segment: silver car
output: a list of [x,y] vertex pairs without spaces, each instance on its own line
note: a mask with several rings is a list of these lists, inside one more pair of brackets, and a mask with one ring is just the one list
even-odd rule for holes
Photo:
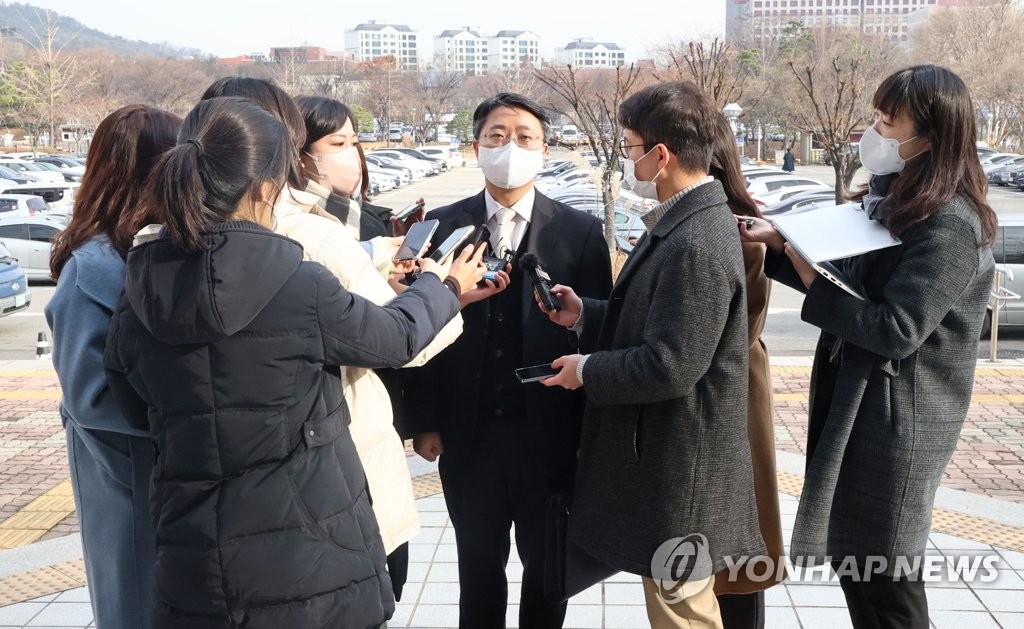
[[62,230],[64,226],[61,222],[48,217],[37,216],[0,219],[0,240],[18,261],[29,280],[43,280],[50,279],[50,258],[52,241]]
[[[992,250],[996,263],[1007,271],[1002,280],[1002,286],[1012,292],[1024,296],[1024,215],[999,215],[999,225],[996,241],[993,245]],[[1024,326],[1024,298],[1004,301],[1000,311],[999,326]],[[990,326],[990,315],[985,325],[983,334],[987,336]],[[990,301],[990,314],[992,304]]]

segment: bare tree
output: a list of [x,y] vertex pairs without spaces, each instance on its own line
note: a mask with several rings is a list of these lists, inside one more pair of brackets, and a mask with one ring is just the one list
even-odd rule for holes
[[[90,77],[82,75],[79,70],[77,57],[66,52],[67,45],[74,39],[74,33],[61,44],[57,44],[60,28],[57,23],[57,16],[53,11],[36,11],[40,28],[28,24],[29,33],[26,40],[31,49],[25,64],[17,64],[11,76],[11,82],[20,99],[19,114],[25,126],[33,127],[37,130],[33,135],[37,138],[41,130],[48,128],[50,143],[54,143],[57,133],[57,117],[64,102],[73,99],[75,90],[87,83]],[[38,140],[33,140],[33,147],[37,146]]]
[[448,71],[429,70],[411,75],[411,97],[420,104],[420,111],[423,115],[414,122],[414,126],[419,126],[421,121],[426,123],[427,129],[436,129],[445,114],[451,113],[453,99],[462,87],[465,77],[464,73]]
[[958,74],[968,84],[978,113],[982,139],[992,146],[1003,145],[1011,134],[1021,135],[1020,114],[1024,105],[1024,90],[1020,85],[1018,69],[1024,64],[1024,48],[1020,45],[1024,38],[1024,10],[1015,2],[1008,0],[996,0],[969,7],[948,8],[935,11],[924,26],[912,32],[913,57],[922,62],[943,64]]
[[541,102],[547,106],[568,116],[576,121],[580,130],[587,134],[590,146],[601,163],[600,186],[604,212],[605,238],[610,250],[614,250],[616,245],[615,205],[617,195],[619,155],[618,151],[619,139],[622,134],[617,115],[619,106],[628,96],[641,86],[642,72],[634,63],[629,66],[604,69],[582,69],[572,66],[545,68],[536,72],[536,77],[547,89],[549,93]]
[[[673,42],[655,49],[655,59],[660,62],[661,69],[655,71],[655,78],[661,81],[694,81],[720,111],[727,103],[742,101],[748,93],[746,89],[754,68],[751,64],[754,59],[747,51],[740,51],[727,42],[716,37],[709,42],[701,41]],[[750,102],[745,107],[754,103]]]
[[797,91],[790,99],[792,120],[802,131],[813,134],[828,152],[835,174],[836,203],[844,202],[853,177],[860,165],[859,155],[851,150],[850,134],[862,131],[868,123],[871,115],[871,98],[878,81],[894,67],[896,60],[893,47],[875,37],[859,33],[856,29],[824,28],[807,31],[800,24],[784,57],[784,63],[796,80]]
[[364,95],[365,100],[362,104],[374,114],[375,118],[379,121],[385,141],[390,145],[389,135],[390,125],[392,118],[393,108],[396,104],[396,97],[399,75],[397,58],[389,55],[359,64],[359,73],[362,78],[370,87]]

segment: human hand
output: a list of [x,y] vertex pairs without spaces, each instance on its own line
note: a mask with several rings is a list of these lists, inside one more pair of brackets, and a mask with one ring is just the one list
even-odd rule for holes
[[448,275],[458,282],[460,289],[460,305],[466,294],[476,289],[476,285],[482,278],[487,269],[482,259],[485,247],[483,242],[475,248],[471,245],[466,245],[451,263]]
[[439,455],[443,454],[444,450],[443,442],[439,432],[427,432],[414,435],[413,442],[413,446],[416,453],[427,461],[432,462],[436,460]]
[[818,272],[811,266],[804,259],[791,244],[785,242],[784,250],[805,287],[809,289],[814,280],[818,277]]
[[576,323],[582,310],[582,301],[580,297],[576,295],[572,288],[564,285],[557,284],[551,288],[551,293],[557,297],[561,305],[561,310],[546,310],[537,294],[536,290],[534,290],[534,298],[542,312],[548,315],[549,319],[555,323],[564,327],[570,327]]
[[482,279],[483,286],[475,285],[464,293],[460,299],[461,306],[464,307],[470,304],[490,297],[505,290],[511,283],[509,272],[511,271],[511,264],[507,264],[504,270],[495,272],[495,279]]
[[785,241],[771,222],[762,218],[743,216],[736,216],[739,231],[741,238],[744,242],[753,242],[764,243],[777,253],[782,251]]
[[413,224],[423,221],[425,217],[426,211],[425,207],[415,212],[404,220],[400,220],[392,215],[390,219],[393,236],[400,236],[404,237]]
[[583,384],[577,379],[576,372],[577,367],[582,357],[579,353],[560,357],[551,363],[552,368],[561,370],[557,374],[541,381],[544,386],[560,386],[569,390],[574,390],[580,388]]

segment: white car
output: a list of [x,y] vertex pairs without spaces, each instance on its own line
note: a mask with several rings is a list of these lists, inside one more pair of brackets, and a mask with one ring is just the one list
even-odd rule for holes
[[62,183],[66,181],[62,173],[52,171],[32,162],[17,160],[9,160],[3,162],[3,166],[41,182]]
[[37,216],[22,218],[8,218],[0,219],[0,240],[17,260],[29,279],[42,280],[50,279],[50,258],[52,241],[64,228],[64,224],[47,217]]
[[384,157],[412,170],[414,179],[420,179],[432,173],[432,165],[425,162],[408,156],[400,152],[383,150],[379,151],[375,150],[368,153],[368,155]]
[[463,165],[464,161],[460,151],[457,149],[447,147],[427,146],[422,146],[416,149],[427,155],[445,160],[448,165],[449,170]]
[[553,178],[547,178],[536,181],[535,186],[538,190],[545,194],[556,189],[592,185],[594,184],[594,177],[592,173],[587,171],[577,169],[569,171]]
[[769,206],[778,203],[798,194],[811,191],[831,192],[834,196],[834,190],[830,187],[817,184],[806,184],[783,187],[775,190],[751,195],[755,203],[759,206]]
[[781,175],[761,177],[753,180],[748,180],[747,192],[756,200],[781,189],[797,186],[804,186],[803,190],[810,189],[809,186],[814,186],[827,187],[825,183],[805,177],[783,174]]
[[69,210],[73,209],[76,192],[80,185],[79,183],[70,183],[61,181],[60,183],[44,182],[10,185],[0,183],[0,194],[25,194],[43,197],[52,210]]
[[51,210],[43,198],[35,195],[15,194],[4,194],[0,196],[0,218],[27,217],[45,214]]

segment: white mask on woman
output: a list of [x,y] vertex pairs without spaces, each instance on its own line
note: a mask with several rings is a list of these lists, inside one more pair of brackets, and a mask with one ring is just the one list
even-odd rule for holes
[[916,136],[902,142],[891,138],[885,138],[878,133],[873,126],[869,126],[862,135],[859,151],[862,165],[873,175],[883,175],[902,172],[907,161],[925,151],[921,151],[906,159],[899,156],[899,146],[916,138]]
[[361,182],[361,166],[358,151],[355,146],[349,146],[337,151],[322,153],[307,153],[314,162],[320,184],[336,193],[350,196],[357,195]]
[[493,148],[478,146],[478,162],[487,181],[498,187],[506,189],[514,189],[525,185],[534,179],[542,167],[544,157],[543,150],[528,150],[517,145],[513,140],[500,147]]

